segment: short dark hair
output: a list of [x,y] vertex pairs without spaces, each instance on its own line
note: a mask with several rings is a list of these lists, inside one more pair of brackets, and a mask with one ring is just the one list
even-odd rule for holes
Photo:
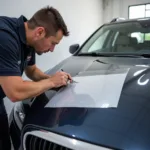
[[58,30],[62,30],[64,36],[69,36],[69,32],[65,23],[62,17],[59,12],[55,8],[47,6],[46,8],[43,8],[37,11],[31,18],[32,19],[29,19],[27,23],[28,23],[29,30],[30,29],[34,29],[36,27],[40,26],[44,27],[46,31],[46,35],[47,37],[50,36],[54,36]]

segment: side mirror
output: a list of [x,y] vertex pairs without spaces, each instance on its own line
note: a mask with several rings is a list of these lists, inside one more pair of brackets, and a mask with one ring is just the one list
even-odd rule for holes
[[74,54],[78,49],[80,47],[79,44],[75,44],[70,46],[69,51],[71,54]]

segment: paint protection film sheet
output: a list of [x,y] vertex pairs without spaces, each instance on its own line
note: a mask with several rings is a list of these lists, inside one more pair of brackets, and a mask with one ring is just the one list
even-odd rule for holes
[[79,83],[72,83],[64,87],[53,96],[51,100],[47,103],[45,107],[57,108],[58,107],[71,107],[98,108],[102,108],[117,107],[120,97],[122,89],[128,70],[127,70],[122,73],[117,73],[101,75],[83,76],[74,77],[73,80],[77,81]]

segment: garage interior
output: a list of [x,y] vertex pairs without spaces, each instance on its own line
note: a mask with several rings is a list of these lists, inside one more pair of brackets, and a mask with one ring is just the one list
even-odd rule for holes
[[[36,55],[36,63],[39,68],[43,71],[45,71],[53,67],[61,61],[70,56],[69,50],[69,46],[77,43],[82,45],[85,41],[94,31],[105,23],[110,22],[112,19],[117,18],[133,19],[150,17],[150,0],[80,0],[49,0],[51,1],[45,0],[41,0],[43,1],[37,0],[15,0],[11,1],[5,0],[0,0],[0,16],[20,17],[18,16],[23,15],[30,18],[33,13],[39,9],[48,5],[57,8],[63,16],[66,23],[70,32],[70,36],[62,40],[60,44],[56,47],[54,53],[47,53],[40,56]],[[14,105],[9,99],[5,98],[4,101],[9,117],[9,115]],[[28,79],[24,74],[22,79]]]
[[[38,1],[34,0],[30,1],[29,0],[25,1],[21,1],[15,0],[13,1],[3,0],[1,1],[0,2],[0,15],[12,16],[17,17],[21,15],[19,14],[22,14],[28,18],[31,17],[34,12],[40,8],[50,5],[57,8],[62,14],[64,17],[69,28],[70,34],[69,38],[64,38],[60,45],[57,46],[56,49],[55,53],[44,54],[42,57],[37,56],[37,64],[41,70],[45,71],[50,68],[52,67],[62,60],[69,56],[70,56],[70,54],[68,50],[69,46],[75,43],[79,43],[81,45],[85,40],[87,38],[99,27],[104,23],[109,22],[114,18],[119,17],[128,19],[129,17],[129,6],[134,5],[140,5],[149,3],[149,0],[131,0],[133,1],[127,0],[95,0],[91,2],[90,0],[82,0],[82,2],[78,0],[74,1],[68,1],[70,0],[63,1],[55,0],[47,1],[49,0]],[[136,16],[137,12],[130,12],[133,13],[133,17],[149,17],[149,13],[148,11],[147,16],[144,16],[145,12],[145,11],[140,13],[139,16]],[[48,65],[45,65],[45,61],[47,61]],[[136,9],[135,10],[139,11],[140,8]],[[16,9],[16,5],[17,3],[17,7]]]

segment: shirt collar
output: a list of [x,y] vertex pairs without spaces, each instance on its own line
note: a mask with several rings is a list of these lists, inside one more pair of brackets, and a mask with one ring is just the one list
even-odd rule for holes
[[22,14],[18,19],[18,23],[19,33],[20,38],[22,43],[26,45],[27,41],[26,40],[26,33],[24,23],[25,22],[27,21],[27,17],[26,19]]

